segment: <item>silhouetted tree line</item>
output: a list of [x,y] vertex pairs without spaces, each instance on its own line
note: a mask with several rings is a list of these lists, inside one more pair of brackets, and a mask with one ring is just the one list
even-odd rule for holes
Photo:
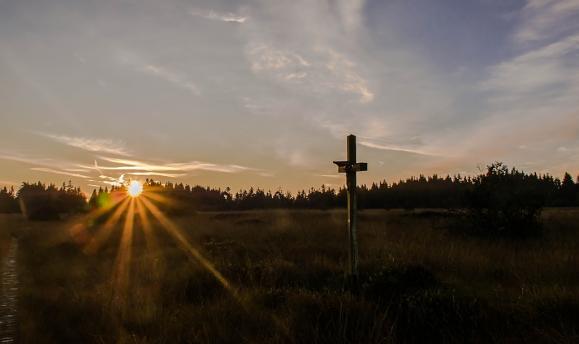
[[[488,167],[487,173],[475,177],[447,176],[442,178],[436,175],[428,177],[423,176],[409,178],[396,183],[389,184],[385,181],[374,183],[370,186],[363,185],[358,188],[359,207],[368,209],[393,208],[459,208],[482,207],[501,201],[508,196],[524,198],[530,202],[534,202],[543,206],[579,206],[579,180],[576,184],[567,172],[562,181],[548,175],[526,174],[515,169],[509,170],[499,162]],[[336,189],[324,186],[301,191],[295,194],[279,191],[274,192],[251,188],[234,193],[228,188],[224,190],[212,188],[169,183],[163,184],[149,180],[145,183],[145,191],[150,190],[163,195],[177,204],[188,205],[195,209],[204,210],[236,210],[282,208],[297,208],[326,209],[346,206],[346,188]]]
[[[579,180],[577,184],[567,172],[562,181],[549,175],[528,174],[514,169],[509,169],[500,162],[487,167],[487,173],[474,177],[450,176],[440,177],[436,175],[414,177],[390,184],[385,181],[374,183],[370,186],[363,185],[358,188],[359,207],[369,209],[407,208],[472,208],[491,209],[509,206],[515,208],[530,203],[542,206],[579,206]],[[336,189],[324,186],[301,191],[294,194],[279,190],[274,192],[251,188],[233,193],[230,188],[223,189],[188,185],[181,183],[162,183],[148,179],[144,184],[144,194],[155,195],[154,202],[169,213],[183,213],[193,210],[238,210],[284,208],[295,209],[327,209],[346,206],[346,188]],[[113,187],[109,189],[94,190],[89,202],[92,208],[105,203],[115,194],[125,187]]]
[[63,183],[60,189],[53,184],[46,185],[40,182],[36,183],[23,183],[16,194],[11,194],[7,203],[19,205],[20,210],[28,219],[35,220],[48,220],[57,219],[64,214],[76,213],[86,210],[87,206],[85,197],[79,188],[73,187],[70,180],[68,184]]
[[[475,177],[450,176],[440,177],[436,175],[427,177],[422,175],[390,184],[384,181],[358,187],[359,207],[369,209],[407,208],[444,208],[481,209],[477,216],[481,219],[484,214],[496,214],[493,225],[501,227],[501,223],[517,222],[512,211],[503,212],[505,208],[519,209],[532,205],[539,208],[546,206],[579,206],[579,177],[576,183],[568,172],[561,180],[548,175],[529,174],[513,169],[509,169],[500,162],[488,167],[487,172]],[[163,210],[174,215],[196,210],[236,210],[281,208],[298,209],[327,209],[346,206],[346,190],[342,187],[337,189],[324,186],[292,193],[279,190],[274,192],[251,188],[233,193],[229,187],[224,189],[185,185],[181,183],[162,183],[148,179],[144,184],[144,193],[154,196],[151,200]],[[70,184],[58,188],[54,185],[46,185],[39,182],[35,184],[23,183],[18,192],[5,188],[0,191],[0,212],[14,212],[20,210],[31,219],[57,219],[61,214],[79,212],[106,206],[125,192],[124,186],[94,190],[88,202],[81,191]],[[531,217],[536,216],[536,212],[526,208]]]

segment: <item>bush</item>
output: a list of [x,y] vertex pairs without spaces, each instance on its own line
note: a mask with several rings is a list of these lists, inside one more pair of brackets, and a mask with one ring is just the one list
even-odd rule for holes
[[474,179],[474,187],[468,194],[469,207],[467,212],[469,219],[470,228],[478,234],[499,237],[527,237],[536,235],[541,231],[540,215],[545,202],[545,193],[542,179],[534,175],[528,175],[515,169],[510,170],[501,163],[495,163],[487,167],[487,173]]
[[6,187],[0,189],[0,213],[16,213],[20,212],[20,210],[16,196],[13,188],[9,189]]

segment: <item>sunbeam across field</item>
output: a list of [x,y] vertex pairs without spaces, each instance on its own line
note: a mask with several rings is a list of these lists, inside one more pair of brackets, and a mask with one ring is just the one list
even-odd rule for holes
[[[82,227],[77,221],[69,232],[75,235],[79,227],[86,229],[86,223],[97,223],[92,230],[93,234],[86,241],[83,251],[89,255],[98,255],[102,247],[109,246],[107,242],[112,238],[119,238],[118,246],[111,277],[111,301],[115,311],[122,317],[127,315],[127,299],[131,297],[131,272],[133,248],[133,240],[136,230],[142,231],[145,237],[147,249],[158,256],[158,244],[154,238],[160,234],[153,233],[155,229],[162,228],[175,242],[190,259],[192,263],[197,265],[206,270],[244,308],[248,306],[247,301],[239,298],[238,291],[204,254],[196,248],[182,229],[166,215],[160,209],[154,202],[167,202],[168,198],[164,196],[155,194],[154,190],[146,190],[140,182],[132,181],[124,188],[120,188],[111,199],[116,199],[106,206],[106,211],[99,209],[93,211],[82,218],[85,223]],[[159,264],[152,264],[150,273],[155,274],[155,267]],[[151,218],[156,222],[161,226],[153,226]],[[195,232],[194,228],[188,229]]]

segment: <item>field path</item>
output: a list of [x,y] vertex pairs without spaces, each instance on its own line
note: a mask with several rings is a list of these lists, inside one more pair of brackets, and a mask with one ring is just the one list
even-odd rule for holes
[[18,282],[17,259],[18,244],[17,239],[12,238],[7,253],[0,262],[0,343],[16,343],[17,320]]

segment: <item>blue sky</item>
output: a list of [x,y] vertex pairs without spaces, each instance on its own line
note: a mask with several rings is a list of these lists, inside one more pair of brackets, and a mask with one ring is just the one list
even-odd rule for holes
[[347,133],[358,135],[359,158],[369,163],[369,171],[360,178],[362,182],[397,179],[418,174],[477,173],[482,166],[498,160],[523,169],[560,176],[564,172],[579,173],[579,0],[379,1],[348,0],[246,1],[177,1],[127,0],[73,1],[5,0],[0,3],[0,120],[0,184],[18,184],[23,180],[61,181],[71,179],[86,190],[130,179],[149,177],[204,185],[296,190],[303,187],[344,184],[330,161],[343,158]]

